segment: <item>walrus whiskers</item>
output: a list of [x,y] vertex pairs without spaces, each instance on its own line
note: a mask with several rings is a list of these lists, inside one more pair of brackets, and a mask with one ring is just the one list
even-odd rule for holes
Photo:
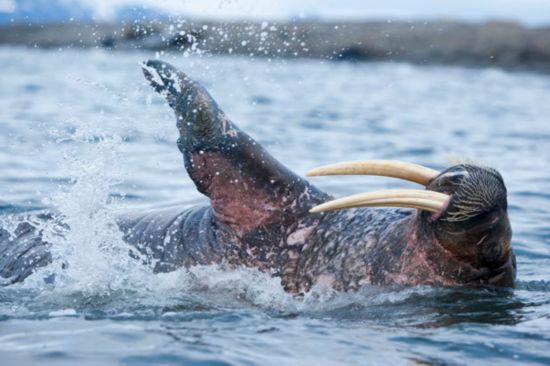
[[306,176],[350,175],[371,175],[391,177],[414,182],[425,186],[435,177],[440,173],[435,170],[416,164],[391,160],[365,160],[363,161],[354,161],[332,164],[316,168],[306,173]]
[[391,206],[396,207],[415,208],[432,212],[439,212],[446,204],[450,197],[445,194],[433,191],[408,189],[397,189],[393,190],[387,190],[362,193],[333,200],[314,207],[309,212],[314,213],[336,210],[339,209],[365,207],[384,207]]

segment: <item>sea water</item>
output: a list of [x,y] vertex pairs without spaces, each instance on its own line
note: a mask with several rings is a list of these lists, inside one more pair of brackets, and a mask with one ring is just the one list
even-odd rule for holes
[[[175,143],[177,136],[173,112],[146,83],[139,67],[143,60],[160,56],[145,51],[113,52],[102,50],[42,50],[0,47],[0,226],[13,229],[21,215],[46,208],[54,210],[69,226],[50,226],[42,228],[52,243],[53,262],[20,284],[0,288],[0,356],[2,365],[47,364],[197,365],[478,364],[499,363],[550,364],[550,76],[488,69],[413,65],[397,63],[341,63],[319,60],[280,60],[202,55],[187,57],[179,53],[161,55],[202,83],[234,122],[265,146],[275,157],[299,174],[319,165],[354,159],[395,159],[422,164],[439,170],[464,160],[491,166],[501,171],[509,191],[509,210],[518,265],[518,281],[516,290],[495,290],[429,287],[365,287],[354,293],[339,293],[326,288],[315,288],[300,299],[285,293],[278,279],[249,268],[230,270],[208,265],[159,275],[130,255],[113,220],[123,211],[143,211],[160,206],[208,204],[188,178]],[[379,177],[325,177],[312,180],[314,184],[336,196],[380,189],[412,187],[410,183]]]

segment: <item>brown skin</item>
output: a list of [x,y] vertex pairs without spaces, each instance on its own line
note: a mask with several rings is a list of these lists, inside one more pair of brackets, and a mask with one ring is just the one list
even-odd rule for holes
[[210,197],[215,221],[229,230],[224,231],[224,253],[221,257],[231,264],[252,266],[279,275],[286,290],[297,293],[306,291],[316,284],[324,284],[343,291],[359,288],[363,284],[385,285],[390,284],[481,285],[513,287],[515,276],[515,258],[510,244],[511,232],[506,210],[506,189],[500,175],[492,169],[466,165],[451,167],[428,183],[427,189],[452,195],[448,206],[436,214],[422,211],[393,209],[357,209],[310,215],[309,209],[332,198],[285,168],[252,139],[230,122],[205,90],[171,65],[158,61],[149,61],[144,72],[154,88],[165,95],[176,114],[180,136],[178,143],[189,173],[200,191]]
[[[234,125],[224,114],[204,88],[170,65],[159,61],[148,61],[144,68],[144,74],[156,91],[164,95],[175,112],[179,134],[178,147],[182,153],[186,169],[198,190],[210,199],[210,204],[189,209],[171,208],[121,217],[118,223],[126,241],[155,261],[155,271],[162,272],[203,264],[218,264],[253,267],[279,277],[286,290],[293,293],[304,293],[317,284],[343,291],[355,290],[364,285],[421,284],[452,286],[478,286],[513,287],[516,273],[515,258],[511,245],[511,231],[507,213],[506,189],[499,173],[492,169],[469,165],[457,165],[446,170],[431,180],[425,188],[450,195],[449,203],[435,214],[413,209],[352,209],[311,215],[310,209],[333,198],[283,166],[249,136]],[[49,246],[35,226],[22,223],[13,236],[0,228],[0,276],[6,278],[6,284],[21,281],[35,269],[50,262]],[[41,215],[33,219],[53,220],[52,215]]]

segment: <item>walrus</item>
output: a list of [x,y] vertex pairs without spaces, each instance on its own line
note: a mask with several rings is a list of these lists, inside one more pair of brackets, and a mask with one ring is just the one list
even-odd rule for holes
[[[348,174],[379,175],[402,179],[423,185],[426,189],[407,189],[371,192],[335,199],[281,164],[253,139],[231,122],[203,87],[170,64],[157,60],[150,60],[143,64],[143,72],[152,87],[163,96],[175,113],[179,135],[177,146],[182,155],[186,170],[199,191],[209,198],[209,204],[186,209],[174,208],[124,215],[116,221],[125,241],[152,260],[155,272],[168,272],[183,267],[211,264],[252,267],[279,277],[285,290],[301,295],[317,284],[343,291],[355,290],[365,285],[416,285],[514,287],[517,264],[511,242],[511,228],[507,212],[507,191],[501,175],[493,169],[472,164],[455,165],[441,172],[414,164],[395,161],[358,161],[333,164],[312,170],[308,176]],[[22,221],[13,233],[0,229],[0,275],[6,284],[22,281],[36,269],[51,262],[50,245],[39,227],[31,222]],[[52,214],[45,212],[33,216],[34,220],[52,220]]]

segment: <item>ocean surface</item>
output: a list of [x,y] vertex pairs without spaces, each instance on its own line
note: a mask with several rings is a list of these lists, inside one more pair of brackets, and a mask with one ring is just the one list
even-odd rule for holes
[[[71,225],[70,233],[52,243],[55,257],[70,266],[66,269],[48,268],[59,273],[55,283],[46,283],[40,270],[21,284],[0,288],[0,364],[5,365],[231,365],[319,365],[550,364],[550,76],[497,70],[434,66],[424,67],[395,63],[352,63],[311,60],[277,60],[251,58],[95,50],[42,50],[0,47],[0,226],[11,227],[17,214],[50,207],[61,213]],[[187,177],[177,145],[174,113],[146,83],[139,67],[143,60],[157,57],[171,62],[205,85],[231,119],[271,151],[278,159],[300,174],[322,164],[359,159],[398,159],[441,169],[458,162],[470,161],[495,167],[502,173],[509,191],[509,210],[518,265],[518,284],[516,290],[495,290],[428,287],[366,287],[355,293],[339,293],[316,287],[302,299],[285,293],[277,279],[250,269],[224,270],[209,265],[160,275],[130,258],[113,221],[118,213],[176,204],[207,203]],[[314,184],[337,196],[377,189],[411,187],[407,183],[380,177],[315,177]]]

